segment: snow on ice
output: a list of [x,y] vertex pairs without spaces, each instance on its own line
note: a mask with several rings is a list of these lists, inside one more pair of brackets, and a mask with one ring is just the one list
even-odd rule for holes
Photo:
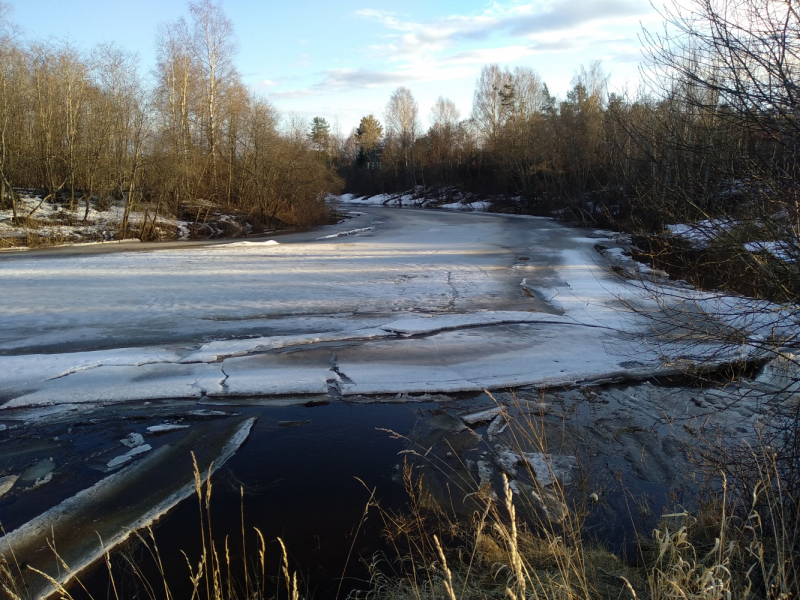
[[[56,253],[4,253],[0,259],[0,280],[5,298],[0,310],[0,410],[30,409],[29,414],[53,414],[53,409],[140,400],[294,394],[363,394],[460,391],[527,385],[548,386],[674,371],[654,347],[641,341],[649,325],[631,306],[642,312],[658,310],[646,291],[608,273],[608,260],[622,261],[622,254],[597,252],[598,242],[613,246],[613,240],[548,219],[475,212],[400,210],[367,204],[351,215],[347,231],[319,236],[320,231],[275,240],[60,256]],[[781,316],[766,310],[752,311],[746,300],[683,290],[675,302],[689,302],[725,314],[730,324],[744,325],[767,336]],[[699,361],[712,356],[714,346],[692,348]],[[336,365],[331,367],[332,344],[336,347]],[[339,235],[367,231],[366,236]]]

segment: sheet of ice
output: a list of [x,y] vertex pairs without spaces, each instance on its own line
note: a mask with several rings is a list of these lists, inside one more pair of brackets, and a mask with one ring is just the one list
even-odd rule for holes
[[328,314],[371,314],[404,311],[438,311],[456,308],[494,308],[505,287],[497,277],[509,254],[487,240],[494,238],[501,242],[526,234],[521,226],[506,232],[503,219],[453,214],[449,220],[407,211],[389,218],[397,228],[366,239],[346,238],[346,243],[266,244],[230,244],[159,251],[89,255],[64,258],[36,258],[29,253],[17,256],[5,255],[0,263],[0,283],[5,294],[0,316],[5,326],[0,333],[0,348],[69,347],[125,346],[218,339],[245,332],[258,335],[276,330],[276,318],[297,320]]
[[387,336],[388,332],[383,328],[366,328],[305,335],[291,335],[266,337],[238,340],[221,340],[202,345],[199,349],[188,354],[179,360],[183,363],[204,362],[212,362],[225,358],[238,356],[297,346],[351,340],[363,340]]
[[[451,392],[530,385],[553,387],[603,379],[633,377],[642,378],[654,374],[675,372],[674,366],[664,364],[656,351],[610,335],[603,329],[576,325],[566,326],[520,324],[510,327],[500,326],[479,331],[465,330],[447,331],[421,339],[407,339],[403,342],[379,340],[337,351],[339,373],[345,374],[349,381],[340,384],[343,395],[412,392]],[[634,368],[629,364],[634,358],[637,363]]]
[[328,392],[329,380],[338,381],[339,377],[330,370],[329,353],[315,361],[307,361],[302,365],[294,365],[292,358],[287,358],[288,355],[260,355],[227,359],[223,365],[227,378],[225,382],[225,394],[246,396],[296,394],[324,394]]
[[111,350],[84,352],[72,352],[60,354],[27,354],[16,356],[0,356],[0,392],[9,388],[24,387],[37,379],[54,380],[101,367],[111,367],[122,366],[137,367],[155,363],[178,362],[182,355],[174,351],[160,348],[119,348]]
[[564,310],[558,299],[561,292],[559,288],[555,287],[545,286],[528,282],[527,278],[523,278],[519,285],[523,289],[529,293],[541,299],[560,311]]
[[111,366],[98,369],[80,371],[68,377],[43,381],[33,378],[27,385],[37,390],[14,397],[4,404],[3,409],[67,404],[110,403],[143,400],[197,398],[210,394],[221,394],[226,377],[219,364],[187,364],[165,363],[130,367]]
[[[162,250],[69,256],[25,254],[0,256],[0,280],[5,300],[0,306],[0,400],[3,409],[33,407],[43,415],[46,407],[171,398],[222,398],[239,395],[438,392],[524,385],[553,385],[674,370],[655,346],[637,346],[618,332],[646,333],[652,325],[629,308],[655,314],[666,309],[651,298],[647,282],[636,286],[608,273],[606,258],[594,250],[601,234],[568,227],[553,220],[482,213],[406,210],[367,206],[352,221],[353,229],[374,228],[370,236],[351,236],[316,243],[317,232],[275,244],[246,242]],[[671,299],[668,286],[658,291],[675,310],[705,310],[720,314],[725,326],[743,326],[764,339],[775,331],[791,335],[797,328],[797,318],[751,300],[679,289]],[[677,352],[703,361],[714,357],[719,344],[687,346],[679,337],[668,337]],[[742,346],[728,350],[741,358]],[[330,362],[335,348],[338,364]]]
[[381,326],[381,330],[404,335],[414,335],[430,333],[452,329],[516,323],[552,323],[575,324],[576,321],[550,314],[516,311],[481,311],[476,313],[440,315],[430,315],[426,317],[409,317],[404,319],[393,321]]

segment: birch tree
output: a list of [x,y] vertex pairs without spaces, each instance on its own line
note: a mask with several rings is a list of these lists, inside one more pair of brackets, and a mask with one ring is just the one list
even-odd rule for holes
[[189,4],[194,26],[193,36],[194,52],[201,70],[204,83],[205,133],[210,165],[211,195],[214,200],[217,196],[218,128],[220,95],[236,76],[232,61],[236,51],[233,25],[219,5],[210,0]]

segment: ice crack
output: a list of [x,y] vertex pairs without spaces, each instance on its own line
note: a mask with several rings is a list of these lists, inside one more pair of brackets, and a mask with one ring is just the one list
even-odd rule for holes
[[77,373],[110,366],[119,367],[139,367],[148,365],[163,364],[171,364],[173,361],[162,359],[160,360],[155,360],[135,362],[126,363],[106,362],[101,362],[73,367],[58,375],[48,378],[47,381],[51,381],[64,378]]
[[331,365],[330,371],[334,372],[338,377],[341,382],[348,384],[352,384],[355,382],[341,372],[338,365],[336,353],[333,351],[332,356],[330,361]]
[[458,292],[455,286],[452,282],[452,271],[447,271],[447,283],[450,287],[452,291],[452,295],[447,302],[443,310],[451,310],[455,308],[455,304],[459,296]]
[[224,376],[224,377],[220,383],[220,387],[222,388],[223,393],[227,393],[228,392],[228,388],[227,381],[229,377],[229,375],[225,372],[223,367],[221,366],[220,365],[220,370]]

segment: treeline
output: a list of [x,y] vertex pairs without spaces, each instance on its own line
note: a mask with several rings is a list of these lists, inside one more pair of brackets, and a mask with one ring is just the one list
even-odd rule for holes
[[[800,21],[791,6],[742,0],[732,3],[698,0],[688,10],[677,4],[665,10],[666,34],[646,36],[645,84],[635,98],[607,92],[607,78],[598,62],[580,70],[564,100],[555,99],[537,73],[529,68],[504,69],[497,65],[485,65],[476,84],[471,114],[462,119],[452,101],[440,97],[429,116],[430,127],[422,129],[418,106],[408,88],[397,88],[384,110],[364,117],[358,129],[331,150],[350,191],[357,193],[399,192],[423,185],[424,193],[449,197],[463,193],[496,199],[505,209],[544,214],[565,213],[584,223],[612,224],[647,231],[661,231],[665,223],[683,223],[722,216],[761,218],[762,230],[768,220],[777,230],[757,232],[761,238],[797,240],[798,142],[798,75],[794,58],[800,53]],[[774,214],[790,215],[788,219],[765,219]]]
[[241,213],[257,228],[287,225],[308,225],[326,220],[325,195],[341,190],[341,181],[332,169],[314,153],[304,125],[280,124],[280,116],[270,104],[247,90],[233,65],[236,47],[232,25],[219,7],[208,0],[196,4],[190,4],[190,17],[161,27],[158,36],[158,60],[150,85],[141,78],[137,57],[111,45],[102,45],[84,54],[68,43],[20,43],[5,18],[0,45],[0,203],[13,209],[15,223],[36,218],[35,211],[19,212],[15,188],[32,188],[43,194],[42,202],[57,202],[85,220],[91,206],[125,201],[122,235],[128,232],[130,211],[141,207],[153,215],[178,216],[196,221],[216,209]]
[[422,186],[430,193],[450,197],[461,192],[488,197],[509,196],[526,205],[551,203],[558,199],[575,198],[604,186],[607,178],[603,170],[607,121],[605,90],[606,81],[599,64],[593,64],[589,71],[582,70],[566,100],[559,102],[550,93],[539,75],[531,68],[502,69],[499,65],[485,65],[477,82],[471,116],[463,120],[452,100],[440,96],[432,110],[427,131],[422,128],[418,105],[409,89],[400,86],[392,95],[382,116],[385,126],[373,115],[365,116],[356,130],[332,150],[350,192],[363,193],[395,192]]

